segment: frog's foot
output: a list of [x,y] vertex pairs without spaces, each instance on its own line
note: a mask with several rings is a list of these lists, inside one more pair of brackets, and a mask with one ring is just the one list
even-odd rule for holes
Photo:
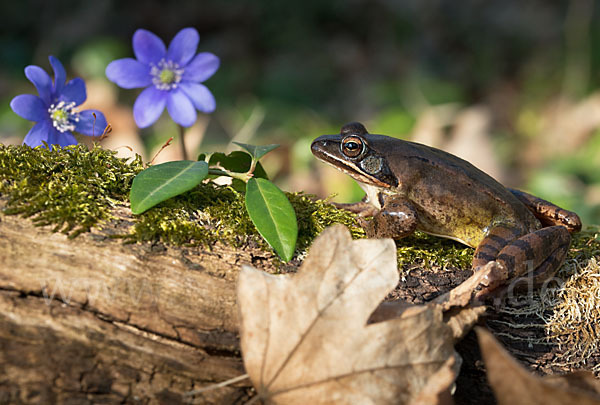
[[581,230],[582,224],[580,219],[576,213],[561,208],[547,201],[527,193],[519,190],[509,189],[509,191],[519,199],[540,221],[545,226],[563,225],[571,233],[577,232]]
[[[499,286],[513,280],[508,287],[508,291],[512,291],[517,287],[521,288],[524,284],[532,288],[541,285],[555,274],[565,260],[571,238],[567,229],[562,226],[554,226],[541,229],[509,241],[511,229],[502,227],[494,230],[485,238],[477,249],[473,263],[474,270],[480,267],[485,259],[490,258],[507,270],[497,275],[506,280],[497,279],[489,280],[489,285],[483,285],[478,288],[477,297],[486,296]],[[490,257],[497,250],[495,259]]]

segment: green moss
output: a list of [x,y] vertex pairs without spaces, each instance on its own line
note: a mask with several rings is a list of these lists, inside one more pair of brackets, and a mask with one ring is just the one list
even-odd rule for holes
[[[26,146],[0,146],[0,196],[8,200],[4,213],[25,215],[40,225],[54,225],[54,230],[64,232],[73,237],[111,218],[111,210],[118,204],[127,204],[132,179],[144,166],[139,158],[130,163],[116,157],[114,153],[96,146],[91,151],[81,145],[51,150],[40,148],[32,149]],[[161,241],[167,244],[211,244],[220,240],[238,247],[251,241],[262,248],[269,249],[266,243],[257,233],[245,209],[244,196],[231,188],[210,183],[200,185],[191,191],[162,203],[135,218],[130,230],[123,235],[129,242],[148,241]],[[412,236],[397,241],[399,267],[406,269],[415,264],[443,268],[467,268],[471,266],[473,250],[456,242],[417,232]],[[312,196],[301,193],[287,193],[297,215],[299,228],[297,250],[302,253],[323,229],[335,223],[341,223],[349,228],[354,238],[365,237],[364,231],[356,225],[355,215],[336,208],[324,200],[317,200]],[[587,252],[600,250],[600,242],[585,232],[575,235],[570,255],[581,255]]]
[[596,226],[587,226],[584,230],[572,235],[572,241],[567,260],[572,259],[582,262],[584,261],[600,255],[600,227]]
[[313,239],[327,227],[336,223],[344,224],[350,231],[354,239],[366,237],[363,229],[358,226],[355,220],[355,215],[346,211],[340,210],[330,204],[328,200],[317,200],[315,196],[298,193],[288,193],[288,197],[295,210],[298,221],[298,235],[297,248],[304,251],[312,243]]
[[426,267],[439,267],[443,269],[456,268],[469,268],[471,267],[474,250],[462,244],[451,240],[433,236],[420,232],[416,232],[410,236],[397,241],[398,251],[398,260],[399,268],[412,265],[416,263]]
[[27,146],[0,146],[0,194],[7,197],[6,214],[19,214],[32,218],[34,222],[40,225],[55,225],[54,231],[61,231],[73,237],[89,229],[100,221],[109,218],[111,209],[116,202],[126,200],[132,179],[142,168],[140,158],[129,164],[123,159],[116,158],[114,153],[96,146],[91,151],[81,144],[52,150],[41,148],[32,149]]
[[247,237],[254,237],[266,246],[260,239],[245,209],[243,196],[231,188],[208,183],[199,185],[193,190],[164,202],[140,215],[133,227],[131,237],[135,241],[160,240],[166,243],[178,245],[185,244],[210,244],[219,240],[236,245],[243,243]]
[[[196,189],[165,202],[141,215],[133,228],[133,240],[160,240],[167,243],[177,244],[203,242],[211,243],[220,240],[238,246],[246,242],[249,237],[265,249],[269,247],[258,234],[245,209],[244,195],[231,188],[208,183],[199,185]],[[348,226],[355,238],[364,237],[364,231],[356,225],[353,214],[339,210],[327,202],[302,193],[287,193],[297,215],[299,230],[297,248],[300,252],[305,250],[316,236],[326,227],[335,223],[340,223]]]

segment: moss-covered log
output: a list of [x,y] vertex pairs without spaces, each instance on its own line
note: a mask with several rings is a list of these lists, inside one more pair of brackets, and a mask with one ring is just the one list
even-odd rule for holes
[[[143,168],[139,161],[129,162],[116,158],[113,153],[96,147],[90,151],[81,146],[52,150],[0,145],[0,329],[0,403],[167,403],[190,402],[184,395],[188,391],[244,374],[237,336],[237,309],[235,305],[235,281],[241,264],[248,264],[272,272],[293,270],[300,261],[282,264],[255,231],[244,209],[243,196],[229,188],[203,184],[184,195],[168,201],[140,216],[133,216],[128,208],[127,197],[132,178]],[[352,223],[352,217],[322,202],[315,202],[303,195],[290,195],[300,221],[299,247],[306,247],[317,233],[332,222]],[[248,398],[249,382],[245,381],[232,386],[206,392],[195,399],[200,403],[236,403]]]
[[[298,217],[300,233],[297,255],[290,264],[282,264],[255,231],[244,210],[243,196],[231,189],[206,184],[135,217],[128,208],[127,195],[132,178],[142,167],[139,161],[128,163],[99,148],[89,151],[79,146],[53,151],[0,145],[0,352],[0,403],[190,403],[186,392],[244,374],[238,341],[235,284],[240,266],[245,263],[270,272],[295,271],[314,236],[335,221],[350,226],[355,237],[362,235],[351,215],[300,194],[289,195]],[[589,346],[587,336],[596,337],[600,332],[593,314],[586,314],[589,323],[563,316],[553,322],[552,313],[567,313],[560,301],[561,293],[550,289],[545,296],[537,293],[489,311],[488,325],[519,360],[538,372],[548,373],[568,371],[582,366],[598,372],[598,350],[578,350]],[[456,243],[420,234],[398,242],[398,259],[402,280],[392,297],[415,303],[427,301],[459,284],[470,275],[471,250]],[[465,361],[457,382],[456,404],[491,403],[491,395],[472,334],[457,346]],[[600,253],[600,240],[594,231],[577,235],[560,277],[587,290],[598,271],[578,272]],[[198,403],[243,403],[253,392],[246,379],[231,386],[208,391],[195,399]]]

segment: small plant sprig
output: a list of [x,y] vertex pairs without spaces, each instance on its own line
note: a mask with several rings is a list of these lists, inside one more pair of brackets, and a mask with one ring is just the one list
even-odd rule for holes
[[232,178],[232,187],[239,192],[244,192],[246,209],[258,232],[284,261],[290,261],[294,254],[298,231],[298,227],[295,212],[287,197],[276,185],[269,181],[259,159],[280,145],[255,146],[236,142],[236,144],[247,152],[236,151],[229,154],[217,153],[210,155],[200,155],[199,161],[175,161],[151,166],[140,173],[134,178],[130,194],[131,207],[133,214],[140,214],[161,202],[192,189],[209,176],[228,176]]

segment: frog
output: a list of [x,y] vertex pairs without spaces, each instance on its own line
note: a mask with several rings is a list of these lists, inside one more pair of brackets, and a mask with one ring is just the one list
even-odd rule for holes
[[485,297],[501,286],[506,286],[514,280],[529,280],[529,285],[538,286],[554,276],[566,259],[572,234],[581,230],[582,224],[578,215],[526,192],[506,187],[469,162],[442,150],[422,144],[384,135],[370,134],[362,123],[354,122],[342,126],[339,134],[318,136],[310,145],[314,157],[351,176],[365,192],[365,197],[358,203],[338,204],[338,208],[344,208],[357,214],[367,237],[400,239],[417,231],[454,240],[475,249],[471,268],[475,272],[494,261],[502,270],[498,279],[478,287],[477,297]]

